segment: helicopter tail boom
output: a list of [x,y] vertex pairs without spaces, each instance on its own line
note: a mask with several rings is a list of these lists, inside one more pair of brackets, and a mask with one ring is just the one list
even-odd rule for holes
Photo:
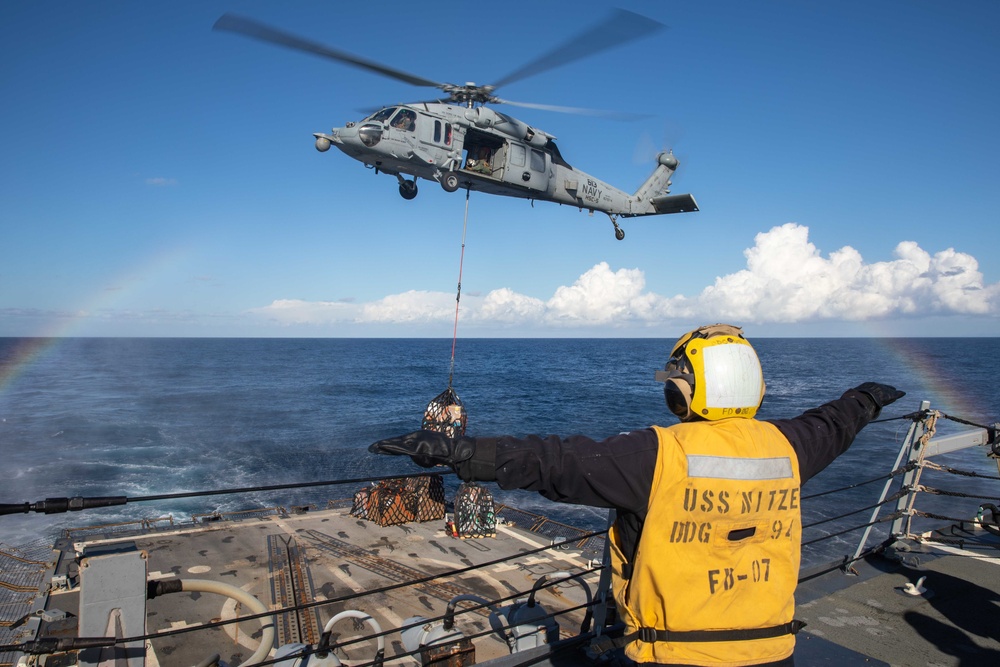
[[655,197],[669,193],[670,179],[680,163],[672,153],[662,152],[657,157],[657,166],[653,172],[635,193],[634,197],[644,201],[648,201]]
[[697,211],[699,210],[693,196],[689,194],[675,195],[669,195],[670,180],[679,165],[677,158],[671,152],[662,152],[657,157],[657,166],[649,177],[635,193],[632,199],[640,205],[625,216],[668,214]]

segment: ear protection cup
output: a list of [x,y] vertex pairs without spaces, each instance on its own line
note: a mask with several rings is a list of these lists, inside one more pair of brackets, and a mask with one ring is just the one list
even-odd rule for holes
[[674,354],[666,364],[662,378],[665,383],[664,390],[665,399],[669,410],[683,421],[689,419],[694,415],[691,411],[691,404],[694,393],[694,377],[682,346],[680,350],[675,349]]
[[691,386],[688,382],[681,378],[673,378],[666,381],[664,389],[665,400],[669,410],[675,415],[682,420],[688,419],[692,416],[690,410],[691,400],[693,393]]

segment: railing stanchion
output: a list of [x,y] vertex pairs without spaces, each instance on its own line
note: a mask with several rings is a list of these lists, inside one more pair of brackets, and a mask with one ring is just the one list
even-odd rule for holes
[[[912,487],[920,471],[918,467],[914,466],[904,474],[901,483],[903,487],[911,487],[911,489],[907,495],[901,497],[897,502],[896,511],[898,516],[893,521],[890,527],[890,536],[894,538],[910,532],[911,517],[907,511],[912,505],[911,497],[915,492]],[[921,453],[916,445],[926,430],[925,419],[914,423],[907,437],[907,442],[909,446],[908,463],[915,463],[920,459]],[[922,401],[920,405],[920,411],[925,414],[930,410],[930,401]]]
[[[874,509],[868,525],[860,539],[858,546],[850,562],[854,562],[858,559],[866,544],[872,529],[893,482],[892,476],[886,482],[875,509]],[[916,441],[918,427],[922,432],[922,422],[914,421],[911,425],[900,449],[892,469],[893,471],[898,470],[903,458],[912,448],[912,444]],[[892,523],[891,534],[895,535],[897,531],[897,524],[902,518],[897,518]],[[929,409],[929,402],[923,401],[920,406],[922,411]],[[907,471],[904,476],[903,484],[906,484],[907,476],[913,475],[913,471]],[[906,498],[902,497],[897,503],[905,503]]]

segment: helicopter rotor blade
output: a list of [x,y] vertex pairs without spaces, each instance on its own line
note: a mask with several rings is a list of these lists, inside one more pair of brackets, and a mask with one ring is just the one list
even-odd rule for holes
[[569,63],[659,31],[666,27],[657,21],[623,9],[616,9],[608,19],[586,30],[496,82],[492,87],[494,89]]
[[498,98],[493,98],[494,103],[501,103],[513,106],[555,112],[598,117],[611,120],[624,121],[631,121],[644,119],[649,117],[649,114],[639,114],[624,112],[576,107],[572,107],[534,103],[520,102]]
[[215,22],[213,29],[233,32],[252,38],[320,56],[374,72],[378,74],[414,85],[442,88],[443,84],[399,70],[341,51],[299,37],[276,29],[251,19],[230,13],[226,13]]

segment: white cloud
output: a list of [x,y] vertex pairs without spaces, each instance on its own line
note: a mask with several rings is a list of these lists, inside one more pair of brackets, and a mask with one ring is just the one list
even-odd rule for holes
[[[462,321],[473,326],[567,328],[655,325],[673,321],[732,321],[744,323],[795,323],[836,320],[855,321],[914,315],[996,315],[1000,310],[1000,284],[985,285],[976,258],[950,248],[932,255],[910,240],[897,244],[894,260],[867,264],[857,250],[847,245],[825,256],[808,240],[808,227],[789,222],[756,235],[754,246],[745,251],[746,268],[718,278],[695,296],[664,297],[647,289],[644,273],[638,268],[614,270],[603,261],[582,274],[572,285],[558,287],[547,301],[500,287],[483,296],[470,295],[462,299]],[[410,290],[366,304],[280,300],[251,312],[285,324],[437,324],[454,319],[454,294]]]
[[793,222],[756,235],[754,248],[746,249],[747,269],[719,278],[698,297],[703,314],[723,316],[742,321],[767,322],[797,322],[819,319],[861,320],[919,313],[985,314],[997,311],[1000,285],[985,286],[975,258],[949,248],[932,256],[912,241],[900,242],[895,249],[896,260],[866,265],[857,250],[847,245],[824,258],[808,239],[808,228]]
[[546,305],[546,320],[555,323],[611,324],[628,320],[644,320],[649,318],[659,297],[651,293],[643,293],[645,286],[645,275],[638,269],[622,269],[612,272],[608,264],[601,262],[585,273],[571,287],[560,286]]
[[492,291],[483,299],[481,305],[476,314],[477,320],[506,324],[537,323],[541,321],[545,312],[545,303],[539,299],[519,294],[508,288],[501,288]]
[[361,306],[357,320],[367,323],[416,323],[446,319],[454,316],[455,299],[443,293],[412,290],[401,294],[388,296],[378,301]]

